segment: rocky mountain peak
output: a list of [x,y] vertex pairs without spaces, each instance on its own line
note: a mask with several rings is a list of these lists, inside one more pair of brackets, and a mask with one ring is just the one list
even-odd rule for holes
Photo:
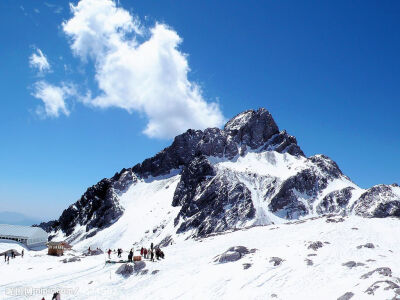
[[203,131],[189,129],[184,133],[176,136],[172,144],[153,157],[145,160],[140,164],[135,165],[132,169],[132,171],[142,177],[155,176],[166,174],[175,169],[180,169],[189,163],[195,156],[201,154],[206,156],[225,157],[231,160],[238,155],[243,155],[248,149],[263,151],[274,151],[282,153],[288,153],[297,156],[304,156],[303,152],[297,144],[296,138],[290,135],[284,130],[280,132],[278,127],[269,111],[263,108],[256,110],[249,110],[239,114],[226,123],[224,129],[214,128],[208,128]]
[[274,135],[279,133],[279,129],[272,116],[266,109],[261,108],[256,111],[252,110],[249,110],[239,114],[226,123],[224,130],[225,132],[233,137],[236,142],[245,144],[246,145],[253,149],[257,148],[261,146],[266,142]]

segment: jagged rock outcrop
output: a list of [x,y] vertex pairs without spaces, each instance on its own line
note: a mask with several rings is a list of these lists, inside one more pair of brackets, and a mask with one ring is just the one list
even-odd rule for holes
[[175,137],[172,145],[166,148],[152,158],[146,159],[140,164],[135,165],[131,170],[142,177],[163,175],[168,173],[172,170],[181,168],[190,162],[196,154],[202,154],[207,156],[224,157],[231,159],[240,153],[244,153],[245,149],[257,149],[261,147],[264,151],[268,149],[282,153],[286,152],[291,154],[304,156],[304,154],[298,145],[295,137],[289,135],[284,131],[280,132],[270,113],[265,109],[262,108],[256,111],[249,110],[239,114],[227,122],[223,130],[216,128],[208,128],[203,131],[190,129],[184,133]]
[[354,189],[354,187],[346,187],[346,188],[339,190],[334,191],[326,195],[321,202],[317,207],[317,214],[334,214],[345,213],[348,203],[352,196],[352,192]]
[[356,214],[366,217],[384,217],[393,216],[400,217],[400,187],[396,184],[388,185],[377,185],[369,189],[359,197],[359,198],[354,204],[352,208]]
[[85,226],[86,233],[81,239],[95,235],[97,231],[104,229],[114,223],[123,213],[123,209],[120,205],[118,199],[118,194],[124,192],[131,184],[137,180],[136,175],[130,170],[125,169],[108,179],[104,179],[95,185],[87,189],[87,190],[77,202],[67,208],[63,212],[58,220],[39,224],[40,227],[49,232],[60,230],[68,236],[72,234],[77,225]]
[[281,217],[289,219],[297,218],[308,214],[312,209],[313,204],[317,197],[327,186],[330,181],[340,178],[343,175],[337,164],[324,155],[316,155],[307,159],[311,162],[310,167],[306,168],[285,180],[280,187],[279,192],[270,200],[269,209]]
[[255,210],[251,198],[251,194],[244,184],[230,181],[223,175],[215,176],[215,172],[205,156],[200,156],[194,158],[188,166],[183,169],[180,181],[175,191],[172,206],[181,206],[181,210],[175,220],[175,225],[178,226],[177,233],[185,232],[190,229],[195,229],[194,236],[203,236],[210,233],[223,231],[232,228],[237,224],[243,223],[255,216]]

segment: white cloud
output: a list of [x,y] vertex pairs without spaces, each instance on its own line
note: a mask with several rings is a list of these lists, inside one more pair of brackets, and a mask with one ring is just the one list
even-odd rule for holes
[[104,108],[117,107],[132,112],[144,113],[148,120],[147,128],[143,132],[150,137],[171,138],[189,128],[202,129],[209,127],[219,127],[224,122],[224,118],[217,103],[206,102],[198,85],[188,80],[189,67],[186,55],[179,51],[178,47],[182,40],[176,32],[164,24],[157,24],[151,29],[144,28],[137,18],[133,17],[129,12],[118,6],[111,0],[82,0],[76,5],[71,4],[72,18],[63,23],[63,30],[71,40],[71,50],[84,61],[93,61],[95,66],[95,78],[101,94],[93,98],[85,97],[84,103],[91,106]]
[[30,56],[29,61],[30,67],[33,68],[37,69],[39,73],[39,75],[41,75],[51,70],[51,67],[47,59],[47,58],[39,48],[36,48],[34,53]]
[[66,99],[77,94],[74,86],[70,85],[63,84],[60,86],[55,86],[48,83],[44,81],[39,81],[34,84],[34,92],[31,94],[36,98],[42,100],[44,105],[37,108],[36,113],[43,117],[57,117],[61,114],[68,116],[70,113],[66,105]]
[[44,2],[44,6],[45,5],[50,8],[54,10],[52,11],[57,14],[59,14],[63,11],[63,7],[61,6],[56,5],[48,2]]

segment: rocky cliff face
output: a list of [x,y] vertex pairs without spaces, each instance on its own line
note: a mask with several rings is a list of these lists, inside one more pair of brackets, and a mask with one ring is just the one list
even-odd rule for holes
[[381,184],[373,187],[369,189],[359,197],[359,198],[354,204],[352,208],[356,214],[366,217],[377,217],[381,218],[385,217],[392,216],[400,217],[400,187],[396,184],[389,185],[385,185]]
[[265,224],[293,219],[309,215],[317,215],[330,213],[345,214],[355,213],[367,217],[400,216],[400,188],[396,185],[380,185],[364,191],[351,182],[341,171],[335,162],[323,155],[317,155],[307,158],[297,143],[296,138],[279,129],[269,112],[264,109],[246,111],[229,120],[223,129],[211,128],[204,130],[189,130],[175,138],[172,144],[153,157],[145,160],[131,168],[125,169],[89,188],[79,200],[64,211],[58,220],[39,225],[49,232],[62,232],[72,240],[76,238],[83,239],[94,235],[99,231],[112,225],[125,213],[118,198],[139,181],[164,177],[173,172],[181,175],[172,200],[169,198],[172,207],[181,207],[174,219],[176,233],[192,232],[192,236],[202,236],[212,233],[254,224]]

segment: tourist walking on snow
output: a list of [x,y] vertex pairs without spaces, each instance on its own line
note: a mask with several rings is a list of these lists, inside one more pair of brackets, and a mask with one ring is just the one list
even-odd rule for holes
[[147,258],[147,254],[148,252],[146,248],[145,247],[143,253],[144,251],[144,258]]
[[111,257],[111,252],[112,252],[110,248],[108,251],[108,256],[110,260],[111,258],[110,255]]
[[22,259],[24,256],[24,248],[21,253]]

